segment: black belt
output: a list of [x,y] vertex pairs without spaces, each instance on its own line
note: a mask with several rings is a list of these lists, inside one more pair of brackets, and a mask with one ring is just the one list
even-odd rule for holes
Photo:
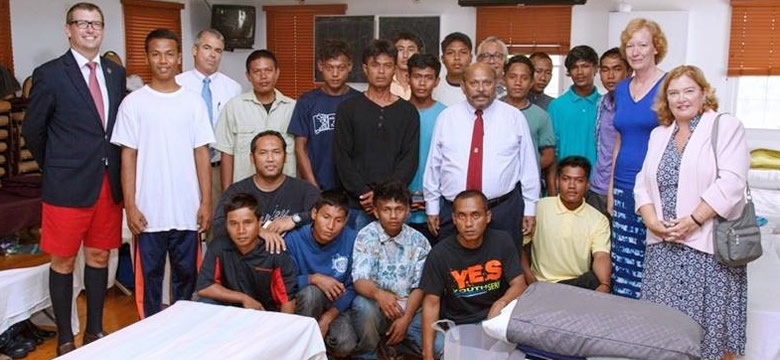
[[217,161],[215,162],[211,162],[211,166],[212,168],[219,167],[221,165],[221,161]]
[[494,208],[510,199],[513,194],[514,194],[515,190],[516,189],[514,189],[509,192],[497,198],[492,199],[488,200],[487,204],[489,209],[490,209]]
[[[509,192],[497,198],[495,198],[488,200],[487,205],[489,209],[492,209],[500,205],[510,199],[513,194],[515,193],[516,189],[516,188]],[[451,206],[452,206],[453,202],[449,200],[445,199],[443,200],[446,202]]]

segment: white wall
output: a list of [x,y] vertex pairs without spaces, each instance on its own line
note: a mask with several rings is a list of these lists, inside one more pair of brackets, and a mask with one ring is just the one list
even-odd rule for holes
[[[687,36],[688,49],[686,56],[687,62],[701,67],[717,90],[723,109],[730,112],[733,107],[734,81],[727,81],[726,74],[730,12],[729,0],[628,0],[634,11],[685,11],[690,12],[688,34],[666,34],[671,43],[680,35]],[[74,1],[52,0],[11,0],[11,10],[15,71],[21,82],[36,66],[63,53],[68,45],[62,29],[65,11]],[[348,4],[347,15],[441,15],[441,36],[457,30],[474,38],[476,29],[474,8],[460,8],[455,0],[306,0],[306,4],[321,4],[343,2]],[[616,8],[617,0],[590,0],[585,6],[574,6],[572,21],[572,45],[588,44],[600,53],[607,50],[609,42],[608,36],[609,12]],[[191,46],[193,37],[197,31],[210,25],[210,11],[204,0],[168,0],[186,3],[182,16],[184,49],[183,68],[188,69],[192,67]],[[120,0],[92,0],[104,10],[107,24],[102,51],[113,50],[124,56],[123,29]],[[253,5],[257,7],[257,23],[255,49],[263,48],[266,42],[264,5],[290,5],[296,3],[291,0],[211,0],[207,3],[238,4]],[[244,74],[244,60],[251,50],[237,50],[223,54],[221,70],[241,83],[245,89],[250,88]]]
[[[76,1],[18,0],[10,0],[10,6],[15,73],[20,82],[32,73],[34,68],[47,61],[63,54],[69,47],[64,31],[65,17],[66,12]],[[106,26],[105,30],[102,51],[113,50],[123,56],[124,48],[121,2],[114,0],[99,0],[94,2],[103,10]]]
[[[736,88],[733,79],[729,82],[726,76],[730,22],[730,9],[729,0],[626,0],[632,6],[634,11],[689,11],[688,34],[665,33],[668,42],[674,42],[676,37],[683,35],[687,37],[686,63],[701,67],[711,84],[717,89],[717,94],[723,111],[733,111]],[[617,1],[609,0],[589,0],[585,6],[574,6],[572,25],[572,46],[583,44],[590,45],[600,53],[607,50],[609,41],[608,37],[609,11],[615,10]]]
[[[10,0],[10,6],[15,74],[20,82],[32,73],[36,67],[47,61],[60,56],[68,49],[69,45],[64,32],[65,15],[68,9],[79,1],[47,0]],[[103,42],[101,48],[101,53],[110,50],[116,51],[124,60],[125,51],[123,30],[124,26],[121,1],[117,0],[89,0],[101,8],[106,23]],[[183,42],[185,46],[185,54],[190,54],[188,47],[192,42],[190,19],[188,15],[190,4],[186,4],[182,12],[182,20]],[[191,56],[184,56],[184,69],[192,66]],[[172,2],[183,2],[191,0],[164,0]]]

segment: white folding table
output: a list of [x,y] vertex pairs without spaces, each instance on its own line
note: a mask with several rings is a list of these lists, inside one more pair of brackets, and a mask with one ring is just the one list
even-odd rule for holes
[[324,342],[317,322],[312,318],[273,312],[259,311],[229,306],[214,305],[188,301],[179,301],[163,311],[111,334],[106,337],[65,355],[59,359],[94,359],[103,358],[115,360],[124,359],[232,359],[317,360],[326,359]]

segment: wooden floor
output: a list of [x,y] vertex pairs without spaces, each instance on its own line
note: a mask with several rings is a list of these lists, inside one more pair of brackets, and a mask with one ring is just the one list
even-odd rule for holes
[[[133,323],[139,320],[138,314],[136,309],[134,296],[126,296],[115,287],[108,290],[106,300],[104,314],[104,330],[109,334]],[[46,360],[55,358],[56,354],[57,339],[56,335],[40,345],[24,359],[27,360]],[[78,298],[78,308],[80,323],[82,331],[76,338],[76,345],[80,346],[82,339],[83,330],[86,324],[85,317],[86,313],[85,296],[83,292]]]
[[[107,294],[104,311],[104,330],[108,333],[114,332],[139,320],[138,314],[135,305],[135,300],[134,296],[127,296],[115,287],[107,290]],[[37,254],[35,255],[22,255],[0,256],[0,270],[35,266],[47,263],[49,259],[48,255],[44,254]],[[37,347],[35,351],[29,353],[25,360],[43,360],[53,359],[56,355],[57,338],[55,336]],[[84,327],[86,324],[86,311],[85,296],[83,291],[77,300],[80,323],[82,331],[76,338],[76,344],[80,345]],[[52,327],[43,326],[48,330],[56,330]]]

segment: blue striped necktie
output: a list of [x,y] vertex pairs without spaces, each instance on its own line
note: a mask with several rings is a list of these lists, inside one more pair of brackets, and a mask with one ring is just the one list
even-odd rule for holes
[[[210,84],[211,80],[208,76],[203,79],[203,85],[201,95],[205,102],[207,107],[208,115],[212,129],[214,128],[213,110],[212,93],[210,88]],[[216,155],[216,152],[213,148],[209,147],[209,151],[210,159],[213,161]]]

